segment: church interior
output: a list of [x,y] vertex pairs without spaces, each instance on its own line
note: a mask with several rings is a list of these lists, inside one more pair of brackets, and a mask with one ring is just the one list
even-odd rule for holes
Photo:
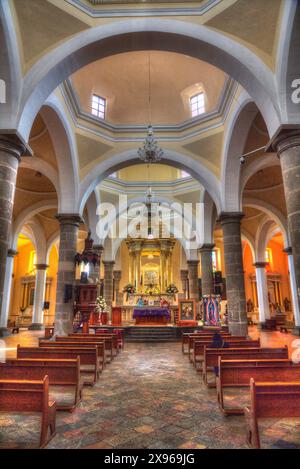
[[183,2],[179,0],[1,0],[0,5],[0,448],[107,449],[300,449],[300,267],[300,6],[298,0],[204,0]]

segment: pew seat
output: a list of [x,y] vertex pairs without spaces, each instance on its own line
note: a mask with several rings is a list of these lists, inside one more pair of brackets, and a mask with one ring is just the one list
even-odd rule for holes
[[57,410],[64,410],[73,411],[81,400],[83,383],[80,376],[80,361],[79,357],[76,359],[61,360],[47,359],[7,359],[4,363],[0,363],[0,379],[11,380],[42,380],[46,374],[49,379],[49,395],[51,400],[55,400]]
[[275,418],[300,418],[300,382],[278,382],[274,383],[257,382],[251,377],[250,384],[250,405],[244,408],[244,413],[246,425],[246,440],[248,445],[252,448],[259,449],[261,446],[258,423],[260,419]]
[[[56,434],[56,402],[49,399],[49,377],[46,375],[43,380],[0,380],[0,414],[9,415],[10,419],[16,421],[16,429],[14,433],[11,426],[6,438],[5,427],[2,425],[1,432],[0,447],[5,448],[10,448],[15,446],[24,448],[24,443],[22,435],[28,439],[27,447],[33,447],[44,448]],[[29,424],[24,425],[24,419],[29,419]],[[36,436],[38,432],[38,441]]]

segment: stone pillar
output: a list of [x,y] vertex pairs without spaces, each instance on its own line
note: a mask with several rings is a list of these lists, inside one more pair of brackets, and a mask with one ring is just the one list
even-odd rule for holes
[[256,273],[257,291],[258,296],[259,318],[259,323],[263,325],[266,321],[266,319],[270,319],[270,314],[268,294],[266,268],[267,262],[256,262],[254,265],[256,269]]
[[34,296],[33,317],[33,321],[29,328],[27,329],[32,330],[41,330],[44,328],[43,323],[43,307],[45,295],[46,277],[46,270],[49,266],[46,264],[36,264],[36,269],[35,292]]
[[294,129],[283,128],[270,145],[271,148],[276,151],[280,159],[287,210],[288,224],[293,255],[296,289],[297,294],[294,300],[299,306],[294,310],[299,312],[300,293],[300,129]]
[[82,219],[78,214],[58,214],[57,218],[60,224],[59,262],[58,268],[57,281],[56,306],[55,321],[55,335],[67,335],[73,331],[74,303],[74,287],[76,272],[76,268],[74,260],[77,250],[78,227]]
[[230,213],[223,213],[219,217],[222,227],[223,233],[224,251],[226,278],[226,286],[228,306],[228,320],[230,332],[234,335],[243,336],[247,336],[248,329],[247,322],[247,315],[245,291],[244,281],[243,260],[241,237],[241,221],[243,214],[238,212]]
[[299,304],[297,292],[297,288],[294,261],[291,247],[289,247],[283,250],[287,254],[288,258],[288,264],[290,280],[290,286],[292,298],[292,302],[294,315],[295,326],[292,331],[292,334],[300,336],[300,317]]
[[188,268],[189,288],[189,297],[198,301],[199,300],[198,275],[198,269],[199,261],[197,260],[188,260],[187,262]]
[[[3,310],[2,305],[4,296],[5,276],[7,260],[7,256],[9,245],[9,239],[11,234],[12,214],[18,166],[22,155],[29,154],[25,144],[21,142],[17,136],[13,135],[0,135],[0,306],[1,316]],[[1,326],[0,333],[0,337],[3,336],[10,334],[9,333],[5,326]],[[5,319],[1,317],[0,322],[1,324],[5,323]]]
[[9,249],[7,255],[4,288],[4,292],[2,304],[2,309],[0,317],[0,337],[1,335],[1,329],[4,335],[8,320],[10,305],[11,290],[13,273],[14,261],[14,257],[18,254],[16,250]]
[[187,286],[188,274],[188,270],[180,270],[180,278],[181,278],[183,294],[183,298],[187,298]]
[[114,296],[116,305],[118,306],[122,305],[123,301],[123,295],[124,294],[120,293],[120,282],[122,274],[121,270],[114,270],[113,274],[114,282]]
[[113,298],[113,270],[115,262],[116,261],[103,261],[104,269],[104,297],[110,312],[111,314],[111,309]]
[[212,252],[215,245],[213,244],[204,244],[199,250],[201,257],[201,275],[202,295],[210,295],[214,293],[213,267],[212,262]]

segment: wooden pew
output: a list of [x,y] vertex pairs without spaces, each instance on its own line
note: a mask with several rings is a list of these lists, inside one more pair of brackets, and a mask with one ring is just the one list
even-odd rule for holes
[[39,342],[39,347],[74,347],[72,348],[80,347],[92,347],[97,346],[100,373],[105,368],[106,364],[106,354],[105,343],[101,339],[98,341],[91,341],[86,338],[86,341],[80,340],[81,341],[76,340],[71,337],[61,337],[54,341],[47,341],[42,338]]
[[244,412],[247,429],[247,442],[250,447],[255,448],[260,448],[260,443],[258,421],[259,418],[287,418],[300,417],[300,382],[279,382],[275,383],[255,382],[253,378],[250,379],[250,406],[244,408]]
[[254,359],[243,360],[239,359],[233,360],[224,360],[219,355],[218,375],[216,379],[218,401],[221,412],[225,415],[239,415],[244,413],[243,407],[229,407],[225,405],[225,388],[249,388],[250,384],[251,377],[256,381],[273,382],[287,382],[292,381],[300,383],[300,364],[294,364],[290,359],[272,359],[268,360]]
[[36,412],[41,414],[41,418],[40,439],[39,448],[44,448],[55,435],[56,433],[56,402],[49,400],[49,379],[47,375],[41,380],[36,381],[18,380],[0,380],[0,412],[16,412],[20,413],[25,412]]
[[117,337],[114,338],[111,334],[87,334],[80,333],[76,334],[69,334],[68,337],[71,337],[77,340],[84,341],[86,341],[86,339],[93,341],[101,340],[105,342],[105,346],[108,360],[111,361],[116,354],[117,354],[116,349],[117,351]]
[[[211,343],[214,336],[204,335],[199,336],[194,334],[189,336],[188,341],[188,355],[189,359],[192,363],[193,359],[192,358],[193,353],[194,343],[197,341],[207,341],[207,343]],[[221,336],[224,341],[228,341],[226,340],[230,339],[233,341],[237,341],[246,340],[246,338],[245,337],[237,336],[232,336],[226,333],[227,334],[222,334]]]
[[208,384],[208,372],[218,366],[219,358],[220,355],[222,359],[230,360],[241,359],[288,359],[288,350],[287,346],[280,348],[225,348],[219,349],[213,348],[209,348],[205,346],[204,349],[203,372],[203,380],[205,384],[209,387],[215,387],[216,385],[215,380]]
[[[182,333],[182,353],[188,353],[185,346],[189,344],[189,338],[190,336],[203,337],[207,337],[211,338],[214,336],[215,332],[209,332],[201,330],[194,333]],[[229,337],[230,335],[230,333],[221,331],[220,333],[222,337]]]
[[80,379],[80,360],[78,356],[76,359],[61,360],[45,359],[7,359],[5,363],[0,363],[0,380],[23,380],[25,379],[31,381],[42,380],[46,374],[49,378],[50,394],[50,399],[53,393],[55,395],[55,389],[57,386],[65,388],[74,388],[73,402],[68,404],[62,403],[60,404],[56,397],[52,399],[56,401],[56,406],[57,410],[66,410],[73,411],[82,399],[82,383]]
[[[201,366],[199,369],[198,364],[202,364],[203,360],[204,350],[205,345],[208,349],[211,345],[211,341],[203,340],[198,340],[193,342],[193,350],[191,353],[191,360],[193,364],[197,371],[201,371]],[[224,339],[227,345],[227,348],[260,348],[260,339],[255,340],[251,340],[243,339],[238,340],[234,338],[227,338],[229,339]]]
[[85,347],[35,347],[22,347],[18,344],[17,349],[17,358],[53,359],[75,359],[80,358],[80,370],[81,374],[89,374],[93,375],[93,380],[88,380],[84,376],[83,381],[83,385],[93,385],[97,382],[100,372],[97,346]]

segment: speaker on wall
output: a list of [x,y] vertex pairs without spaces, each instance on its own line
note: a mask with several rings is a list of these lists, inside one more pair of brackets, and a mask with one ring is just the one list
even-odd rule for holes
[[49,310],[50,308],[50,302],[48,301],[44,301],[43,309],[45,310]]

